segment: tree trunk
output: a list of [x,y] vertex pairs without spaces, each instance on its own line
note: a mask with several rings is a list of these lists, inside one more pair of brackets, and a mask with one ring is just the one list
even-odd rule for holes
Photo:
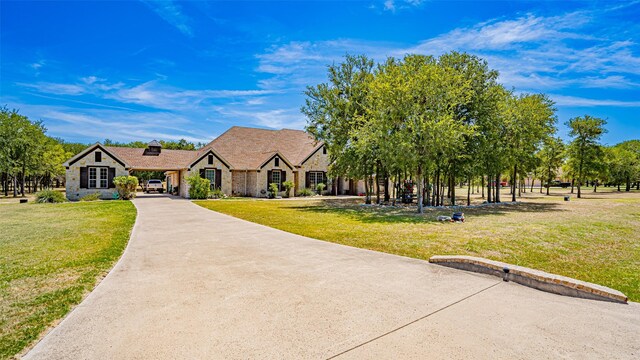
[[626,186],[625,191],[630,191],[631,187],[631,181],[629,176],[627,176],[626,182]]
[[593,191],[594,193],[597,192],[598,181],[594,181],[593,184],[594,185],[594,189]]
[[469,175],[468,179],[468,183],[467,200],[467,206],[470,206],[470,198],[472,185],[471,184],[471,178]]
[[574,177],[571,181],[571,194],[573,194],[574,193],[574,189],[575,179]]
[[451,205],[454,206],[456,205],[456,196],[455,189],[456,185],[455,178],[455,171],[453,171],[451,177],[450,185]]
[[484,175],[482,175],[481,178],[481,195],[482,199],[485,199],[485,195],[484,188],[485,184],[484,183]]
[[440,187],[440,169],[438,168],[437,170],[435,183],[434,184],[434,197],[433,202],[434,206],[439,206],[439,202],[440,196],[439,197]]
[[418,213],[423,214],[424,212],[422,198],[423,194],[422,193],[422,169],[421,165],[418,165],[416,177],[418,179],[417,182],[418,190],[417,188],[418,204]]
[[531,179],[530,193],[531,192],[533,192],[535,179],[535,177],[534,175]]
[[387,203],[389,203],[390,199],[390,191],[389,187],[390,181],[388,172],[385,171],[385,188],[384,201]]
[[487,201],[488,203],[492,203],[492,191],[493,193],[491,182],[491,176],[488,175],[487,178]]
[[365,204],[371,204],[370,192],[369,189],[369,179],[367,175],[364,180],[365,184]]
[[515,164],[513,170],[513,175],[512,194],[512,202],[516,202],[516,198],[517,174],[517,164]]
[[17,175],[13,175],[13,196],[14,198],[17,197],[18,181]]
[[496,176],[496,188],[495,201],[496,203],[500,203],[501,202],[500,197],[500,189],[501,185],[500,183],[501,175],[499,172]]
[[376,191],[376,203],[379,204],[380,204],[380,190],[378,173],[376,173],[375,181]]
[[25,195],[25,164],[23,163],[21,178],[21,196],[24,197]]
[[430,178],[427,172],[427,174],[425,177],[426,182],[425,184],[425,188],[426,198],[425,198],[427,207],[432,205],[430,199],[431,192],[430,189]]

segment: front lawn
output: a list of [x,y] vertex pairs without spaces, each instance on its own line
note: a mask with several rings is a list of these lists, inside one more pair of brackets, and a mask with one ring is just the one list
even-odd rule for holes
[[410,210],[361,206],[363,200],[309,200],[197,201],[198,205],[243,219],[302,235],[327,241],[426,260],[433,255],[459,254],[483,257],[538,269],[604,285],[624,292],[631,300],[640,301],[640,194],[619,194],[615,192],[586,194],[586,199],[573,199],[569,202],[563,202],[561,196],[549,197],[529,192],[520,204],[463,209],[468,220],[464,223],[440,223],[434,220],[439,215],[451,215],[451,210],[428,210],[424,216],[418,216]]
[[135,207],[128,201],[98,201],[60,204],[0,204],[0,359],[10,358],[32,342],[49,326],[62,317],[94,287],[99,279],[109,271],[126,246],[136,215]]

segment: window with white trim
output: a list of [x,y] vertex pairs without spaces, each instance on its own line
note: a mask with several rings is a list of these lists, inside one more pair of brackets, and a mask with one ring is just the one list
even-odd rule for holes
[[104,167],[88,167],[88,188],[108,188],[108,168]]
[[316,189],[317,184],[322,183],[323,183],[324,179],[324,174],[323,172],[311,171],[310,173],[309,171],[309,176],[310,188],[312,189]]
[[215,187],[216,182],[215,181],[215,169],[206,169],[205,172],[205,178],[209,180],[210,182],[210,188],[212,191]]
[[273,170],[272,173],[272,183],[274,183],[278,184],[278,187],[280,187],[281,181],[281,171],[279,170]]

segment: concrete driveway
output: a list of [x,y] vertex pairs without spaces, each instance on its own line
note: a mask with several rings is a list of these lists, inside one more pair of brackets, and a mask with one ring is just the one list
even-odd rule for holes
[[337,245],[294,235],[210,211],[182,199],[160,195],[146,195],[134,200],[139,214],[129,246],[119,263],[91,294],[26,355],[27,359],[199,359],[244,358],[311,359],[430,358],[631,359],[640,357],[640,303],[625,305],[558,296],[502,281],[496,278],[442,267],[418,260]]

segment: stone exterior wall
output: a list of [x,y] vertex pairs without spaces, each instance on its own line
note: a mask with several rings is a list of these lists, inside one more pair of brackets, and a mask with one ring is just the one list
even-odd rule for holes
[[257,176],[258,172],[254,170],[232,170],[232,194],[236,196],[248,196],[255,197],[258,191],[256,187],[257,181]]
[[[297,180],[295,185],[295,189],[296,195],[300,190],[305,188],[306,172],[311,171],[320,171],[327,172],[329,163],[328,155],[323,153],[323,149],[320,148],[308,159],[297,169],[298,173]],[[331,190],[331,186],[327,186],[326,190]]]
[[192,165],[191,169],[186,171],[182,171],[183,175],[181,178],[181,196],[188,198],[188,185],[185,178],[193,174],[200,174],[200,169],[221,169],[221,189],[225,195],[232,195],[232,175],[230,169],[215,156],[213,158],[213,164],[208,164],[208,156],[204,156],[200,161]]
[[[269,161],[257,174],[256,180],[257,180],[255,185],[254,190],[255,197],[268,197],[268,188],[267,179],[269,170],[281,170],[286,173],[286,181],[294,181],[294,171],[280,158],[278,167],[275,166],[275,158]],[[279,193],[280,196],[284,195],[284,191]],[[264,190],[264,193],[261,191]]]
[[[66,169],[66,195],[69,200],[75,201],[86,195],[96,193],[96,192],[100,193],[102,198],[107,199],[112,199],[117,190],[114,188],[99,189],[93,188],[80,188],[80,167],[97,166],[108,167],[115,168],[115,176],[121,176],[129,174],[125,167],[119,163],[107,153],[99,149],[95,149],[84,156]],[[95,151],[103,152],[101,162],[95,162]]]

